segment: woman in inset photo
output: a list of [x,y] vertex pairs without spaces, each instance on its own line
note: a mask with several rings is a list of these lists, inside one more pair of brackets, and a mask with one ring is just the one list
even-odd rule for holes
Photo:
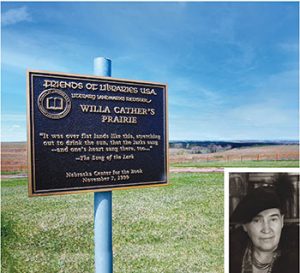
[[229,273],[299,273],[299,174],[291,173],[234,173],[230,175],[229,183],[230,193],[230,224],[229,247]]

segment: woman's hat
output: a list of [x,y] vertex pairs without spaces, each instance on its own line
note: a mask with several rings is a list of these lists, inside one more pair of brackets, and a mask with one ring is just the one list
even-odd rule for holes
[[231,222],[239,223],[244,224],[249,222],[258,214],[262,211],[273,208],[279,208],[283,214],[286,202],[293,194],[293,189],[292,182],[290,177],[287,173],[283,173],[276,176],[274,180],[273,186],[255,188],[246,195],[238,205],[234,211],[231,216]]
[[248,194],[242,200],[238,205],[234,211],[231,217],[232,222],[240,223],[244,224],[250,222],[256,215],[262,211],[273,208],[281,209],[281,204],[280,199],[274,189],[267,187],[261,187],[253,190]]

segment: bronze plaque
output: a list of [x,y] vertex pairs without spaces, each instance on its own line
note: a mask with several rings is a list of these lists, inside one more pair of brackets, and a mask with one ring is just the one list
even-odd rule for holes
[[29,166],[29,196],[72,193],[88,191],[109,191],[115,189],[165,185],[168,183],[168,143],[167,120],[167,88],[166,84],[118,79],[106,77],[66,74],[50,72],[28,71],[28,144]]

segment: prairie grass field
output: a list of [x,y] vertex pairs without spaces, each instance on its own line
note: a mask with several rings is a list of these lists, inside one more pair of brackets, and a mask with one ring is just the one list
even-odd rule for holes
[[[114,272],[210,272],[223,272],[223,203],[224,199],[223,188],[223,174],[217,173],[193,174],[182,173],[171,175],[170,186],[144,189],[137,189],[118,191],[113,191],[113,236]],[[68,272],[94,272],[93,193],[29,198],[27,194],[27,180],[22,178],[17,180],[3,180],[1,196],[2,208],[1,236],[2,272],[37,272],[41,273]]]
[[222,161],[205,162],[203,161],[193,162],[171,163],[172,168],[173,167],[185,167],[206,168],[210,167],[231,168],[238,168],[242,167],[244,168],[249,167],[249,168],[253,167],[258,168],[280,168],[299,167],[299,160],[280,160],[276,161],[272,160],[263,160],[259,161],[255,160],[249,160],[247,161],[228,161],[230,162]]
[[[224,272],[223,263],[223,215],[224,192],[223,185],[224,173],[171,173],[169,186],[144,189],[137,189],[117,191],[113,191],[113,236],[114,272],[162,272],[167,273],[180,272],[203,272],[207,273]],[[94,272],[94,243],[93,218],[94,208],[93,193],[87,193],[57,196],[37,197],[29,198],[27,191],[27,178],[3,179],[1,185],[1,272],[49,273],[62,272],[78,273]],[[299,160],[246,160],[244,161],[218,161],[172,162],[169,166],[174,167],[214,168],[239,167],[299,167]],[[17,174],[21,172],[2,172],[2,174]]]
[[[169,161],[172,166],[188,166],[209,167],[291,167],[299,166],[299,145],[266,145],[264,146],[235,148],[228,150],[205,154],[192,154],[190,149],[183,149],[169,148]],[[1,145],[1,169],[3,174],[27,173],[27,148],[25,142],[3,142]]]

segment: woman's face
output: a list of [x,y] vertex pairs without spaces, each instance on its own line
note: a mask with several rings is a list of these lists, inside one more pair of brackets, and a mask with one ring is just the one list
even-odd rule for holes
[[258,250],[266,252],[270,252],[274,251],[277,247],[279,243],[280,238],[283,225],[283,220],[284,216],[280,214],[280,210],[276,208],[271,208],[273,209],[268,209],[263,211],[259,213],[248,223],[243,225],[244,230],[247,232],[255,248]]

